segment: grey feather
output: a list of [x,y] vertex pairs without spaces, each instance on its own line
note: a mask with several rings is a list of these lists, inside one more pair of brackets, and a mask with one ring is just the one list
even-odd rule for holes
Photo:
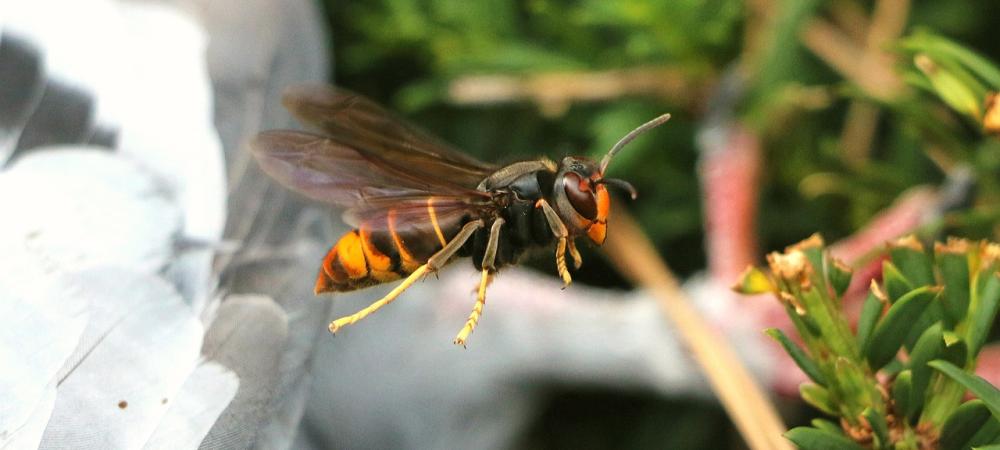
[[0,80],[4,80],[0,85],[0,168],[4,165],[13,153],[25,125],[40,99],[45,85],[45,73],[44,60],[38,48],[26,40],[9,33],[3,33],[1,18],[0,21]]
[[246,448],[253,444],[260,423],[267,417],[278,380],[280,356],[287,344],[287,319],[283,310],[269,298],[257,296],[231,296],[223,301],[206,336],[203,351],[206,358],[217,361],[233,370],[239,377],[240,385],[236,396],[201,444],[200,448],[213,449]]

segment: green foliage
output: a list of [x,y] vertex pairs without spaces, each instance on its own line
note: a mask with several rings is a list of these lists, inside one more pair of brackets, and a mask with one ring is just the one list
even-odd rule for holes
[[784,436],[799,447],[804,449],[821,450],[861,450],[864,448],[846,437],[842,433],[838,433],[828,428],[820,428],[798,427],[788,431]]
[[970,400],[957,408],[946,421],[942,427],[939,443],[942,450],[960,450],[972,447],[972,438],[992,419],[991,413],[981,400]]
[[863,349],[871,367],[877,370],[885,365],[896,355],[913,326],[935,298],[940,291],[926,286],[911,291],[902,297],[888,309],[887,313],[877,324],[867,347]]
[[785,350],[789,354],[804,373],[817,383],[822,383],[823,377],[817,366],[800,347],[793,342],[780,329],[772,328],[765,331],[768,335],[780,343]]
[[982,102],[988,92],[1000,90],[1000,70],[986,58],[953,41],[926,31],[920,31],[901,41],[901,48],[916,59],[916,67],[923,76],[911,73],[909,79],[911,83],[934,93],[953,109],[974,119],[982,119]]
[[[746,270],[744,277],[754,279],[735,286],[771,286],[770,290],[784,304],[804,346],[799,346],[778,329],[769,329],[766,333],[777,340],[812,380],[799,388],[803,400],[825,414],[839,417],[843,430],[833,429],[825,422],[813,428],[802,427],[791,430],[786,436],[802,449],[847,448],[845,442],[874,449],[915,449],[940,440],[945,449],[993,444],[1000,433],[1000,391],[973,373],[982,337],[996,318],[1000,275],[1000,244],[952,239],[928,252],[920,241],[910,235],[889,244],[886,276],[881,285],[873,283],[864,306],[857,334],[852,334],[842,303],[840,286],[841,264],[830,257],[821,238],[814,236],[781,252],[769,254],[770,278],[760,269]],[[961,403],[967,388],[982,400]],[[983,417],[984,409],[994,417]]]
[[857,327],[857,341],[860,349],[865,349],[871,346],[870,338],[878,322],[884,306],[882,301],[875,293],[870,291],[863,305],[862,312]]
[[685,67],[706,69],[720,64],[733,56],[734,39],[742,12],[741,2],[733,0],[654,2],[631,0],[616,2],[593,0],[570,3],[548,0],[532,0],[520,3],[501,0],[470,2],[450,0],[385,0],[368,2],[353,2],[339,7],[339,13],[351,19],[344,24],[365,37],[344,49],[345,54],[339,57],[354,71],[364,70],[381,59],[402,52],[416,51],[428,60],[435,73],[451,76],[470,73],[529,72],[603,67],[610,68],[631,64],[666,60],[682,62]]
[[947,361],[939,360],[928,362],[928,365],[942,372],[974,393],[983,403],[995,418],[1000,417],[1000,391],[995,387],[985,380],[973,374],[968,373],[962,369]]

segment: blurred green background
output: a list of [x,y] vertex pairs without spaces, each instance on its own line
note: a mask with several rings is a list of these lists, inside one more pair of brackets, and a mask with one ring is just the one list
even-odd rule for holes
[[[668,125],[633,143],[613,164],[610,173],[633,182],[641,196],[630,206],[673,268],[683,277],[705,268],[703,208],[697,171],[697,131],[714,112],[709,103],[725,75],[736,69],[745,76],[745,92],[727,113],[758,135],[764,151],[757,233],[761,250],[777,249],[820,231],[830,242],[852,234],[911,186],[940,184],[959,167],[969,168],[977,185],[971,198],[933,224],[929,233],[996,239],[1000,201],[1000,141],[984,132],[981,123],[986,92],[1000,88],[1000,74],[989,61],[1000,61],[1000,2],[993,0],[943,1],[689,0],[666,1],[438,0],[374,0],[351,2],[326,1],[331,30],[335,83],[372,97],[481,159],[500,162],[543,155],[556,159],[569,154],[601,155],[628,130],[665,111],[675,115]],[[742,445],[720,408],[700,400],[666,401],[637,392],[630,395],[554,385],[550,406],[526,435],[524,448],[722,448]],[[620,276],[590,249],[576,280],[600,286],[625,286]],[[813,414],[790,401],[784,407],[792,424]],[[922,68],[913,62],[918,54],[931,57],[935,66]],[[530,263],[549,271],[548,260]]]

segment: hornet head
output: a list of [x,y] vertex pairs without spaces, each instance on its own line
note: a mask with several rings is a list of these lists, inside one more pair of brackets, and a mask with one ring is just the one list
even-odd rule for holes
[[559,165],[553,190],[553,195],[555,202],[554,208],[566,225],[572,235],[586,235],[590,240],[599,245],[603,244],[606,237],[607,220],[610,208],[610,201],[606,186],[612,186],[627,191],[633,200],[637,197],[637,193],[633,186],[624,180],[604,177],[605,171],[611,160],[624,146],[641,134],[669,120],[671,114],[664,114],[633,130],[615,144],[598,164],[590,158],[569,156],[563,159]]

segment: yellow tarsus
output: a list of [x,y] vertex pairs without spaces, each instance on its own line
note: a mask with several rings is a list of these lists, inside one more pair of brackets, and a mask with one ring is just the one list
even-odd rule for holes
[[570,254],[573,259],[574,270],[579,270],[582,265],[582,258],[575,244],[574,240],[570,239],[568,242],[568,249]]
[[567,238],[563,237],[559,241],[556,250],[556,263],[558,272],[564,283],[563,289],[571,284],[572,279],[567,268],[566,261]]
[[331,333],[335,333],[341,328],[347,325],[351,325],[363,319],[374,312],[393,301],[403,292],[430,270],[426,263],[420,266],[401,283],[384,297],[365,308],[351,315],[340,318],[330,322],[329,329]]
[[465,346],[469,336],[474,330],[477,325],[482,313],[485,303],[485,299],[486,289],[492,279],[492,273],[486,268],[482,268],[482,276],[477,293],[477,298],[472,311],[469,316],[466,323],[453,341],[453,344]]

